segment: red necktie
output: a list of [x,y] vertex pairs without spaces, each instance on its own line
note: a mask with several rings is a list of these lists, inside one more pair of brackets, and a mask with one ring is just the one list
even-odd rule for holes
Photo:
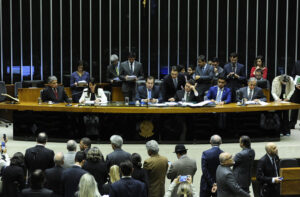
[[54,88],[54,93],[56,97],[56,99],[58,99],[58,95],[57,90],[58,89]]

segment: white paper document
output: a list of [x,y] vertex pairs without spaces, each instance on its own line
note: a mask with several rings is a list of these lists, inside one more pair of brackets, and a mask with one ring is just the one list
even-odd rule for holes
[[208,100],[205,100],[207,101],[203,101],[195,104],[191,103],[188,103],[187,106],[196,107],[200,107],[204,106],[212,101]]

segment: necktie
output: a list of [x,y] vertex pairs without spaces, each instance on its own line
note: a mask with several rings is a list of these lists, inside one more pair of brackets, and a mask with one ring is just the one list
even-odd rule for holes
[[130,69],[132,75],[133,73],[133,63],[130,63]]
[[175,89],[177,89],[177,78],[174,78],[173,81]]
[[190,92],[187,92],[186,97],[186,102],[189,102],[190,98]]
[[56,99],[58,99],[58,95],[57,90],[58,89],[54,88],[54,93],[56,97]]
[[276,176],[278,177],[278,174],[276,165],[275,158],[272,158],[272,161],[273,167],[275,171]]
[[116,72],[118,76],[119,74],[119,70],[117,65],[116,67]]
[[253,90],[250,90],[249,96],[249,100],[252,100],[253,94]]
[[148,90],[148,99],[151,99],[151,90]]
[[220,89],[219,88],[216,99],[217,102],[221,102],[221,100],[222,90]]

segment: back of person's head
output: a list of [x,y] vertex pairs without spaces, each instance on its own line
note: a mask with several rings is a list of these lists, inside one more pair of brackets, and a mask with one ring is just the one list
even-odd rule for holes
[[79,162],[80,163],[84,160],[86,160],[86,155],[84,151],[78,151],[75,156],[75,162]]
[[212,146],[220,146],[222,143],[222,138],[218,135],[213,135],[212,137],[211,135],[210,142]]
[[120,180],[120,170],[119,166],[115,165],[111,166],[110,169],[109,174],[110,178],[110,182],[113,183],[119,180]]
[[137,153],[133,153],[131,156],[131,160],[134,167],[135,168],[141,168],[142,167],[142,163],[141,160],[142,160],[140,155]]
[[181,197],[191,197],[192,195],[192,189],[191,185],[187,182],[183,182],[179,184],[177,192],[177,195]]
[[130,176],[132,172],[133,168],[132,162],[128,160],[127,161],[121,162],[120,165],[121,172],[123,176]]
[[30,182],[31,180],[31,188],[34,189],[39,189],[43,188],[44,180],[44,174],[42,170],[40,169],[38,169],[34,171],[31,175]]
[[86,137],[85,137],[80,140],[84,145],[88,147],[88,150],[90,148],[92,143],[91,142],[90,138]]
[[157,141],[153,140],[151,140],[146,143],[146,148],[148,152],[148,153],[153,154],[157,154],[159,151],[159,149]]
[[291,81],[290,77],[288,75],[282,74],[284,75],[280,75],[279,79],[281,82],[288,83]]
[[121,136],[117,135],[112,135],[110,138],[110,140],[111,144],[115,146],[117,148],[121,148],[123,144],[123,140]]
[[10,165],[18,166],[23,167],[24,167],[24,157],[23,153],[19,152],[16,152],[10,160]]
[[240,139],[240,143],[242,143],[244,147],[249,148],[251,148],[251,142],[250,137],[243,135],[245,136],[241,136]]
[[54,162],[56,166],[62,166],[64,163],[64,154],[61,152],[59,152],[55,154],[54,158]]
[[77,147],[77,144],[75,140],[69,140],[67,143],[67,150],[70,151],[76,151]]
[[98,188],[97,183],[94,178],[93,175],[89,174],[90,173],[85,173],[82,177],[81,175],[80,181],[78,186],[79,188],[79,195],[77,196],[84,197],[100,197],[100,194]]
[[87,156],[87,161],[96,162],[100,161],[101,159],[103,162],[103,155],[99,148],[95,147],[93,147],[88,151]]
[[37,139],[37,143],[43,144],[47,144],[46,143],[48,139],[48,137],[46,133],[44,132],[42,132],[38,134]]

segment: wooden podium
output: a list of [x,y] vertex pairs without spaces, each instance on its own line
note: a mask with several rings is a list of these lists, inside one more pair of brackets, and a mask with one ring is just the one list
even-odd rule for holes
[[300,167],[295,167],[291,168],[281,168],[280,171],[280,176],[283,177],[283,181],[281,183],[280,187],[280,191],[281,195],[300,195]]

